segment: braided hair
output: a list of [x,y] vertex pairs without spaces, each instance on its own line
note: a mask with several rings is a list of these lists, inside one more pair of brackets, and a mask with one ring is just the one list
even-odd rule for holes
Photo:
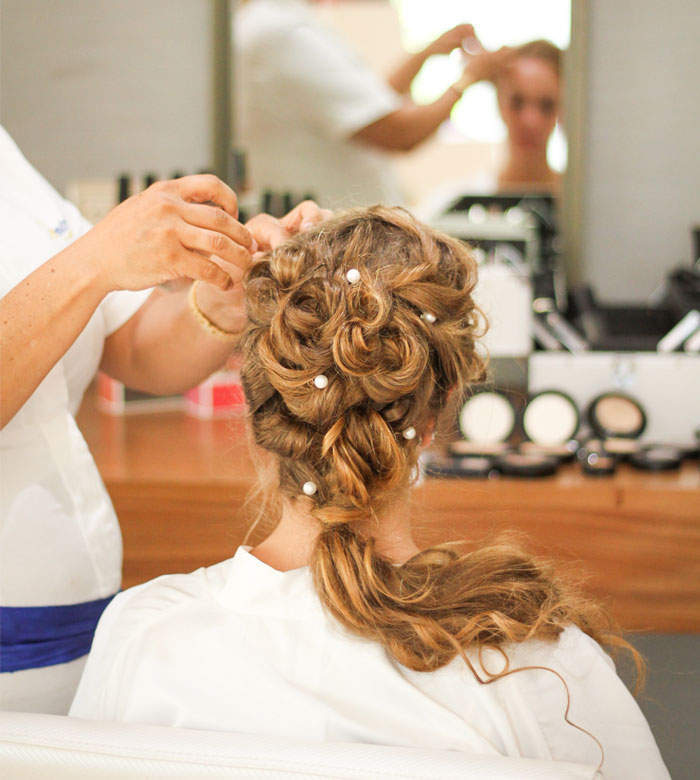
[[[394,659],[413,670],[432,671],[461,654],[481,683],[464,650],[537,637],[555,639],[567,624],[574,623],[603,644],[628,648],[640,665],[640,657],[619,635],[603,611],[555,574],[551,566],[528,555],[509,540],[461,553],[451,544],[425,550],[398,567],[377,554],[373,538],[360,530],[361,522],[378,516],[409,483],[416,464],[420,439],[443,409],[450,391],[459,394],[484,377],[485,362],[476,345],[485,323],[472,297],[477,275],[474,259],[465,244],[422,225],[402,209],[375,207],[343,213],[265,254],[250,270],[247,282],[249,324],[244,336],[242,377],[255,443],[275,456],[279,493],[294,502],[307,481],[315,483],[311,512],[321,527],[309,562],[317,592],[326,609],[350,631],[380,642]],[[313,381],[322,374],[328,381],[321,391]],[[360,272],[358,281],[348,281],[351,268]]]

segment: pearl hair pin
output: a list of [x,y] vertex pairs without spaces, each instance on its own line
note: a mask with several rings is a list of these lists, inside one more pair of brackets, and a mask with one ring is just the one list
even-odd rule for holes
[[317,492],[317,488],[316,484],[312,481],[308,481],[304,483],[302,489],[303,493],[308,496],[313,496]]
[[423,312],[421,316],[422,319],[431,324],[435,323],[436,319],[436,316],[430,312]]
[[357,283],[360,279],[360,274],[359,270],[355,268],[352,268],[347,271],[346,276],[347,281],[352,284]]
[[315,387],[319,389],[323,389],[327,387],[329,379],[325,375],[321,374],[315,377],[313,381]]
[[404,430],[402,435],[405,439],[410,440],[414,439],[416,435],[416,431],[414,427],[410,426]]

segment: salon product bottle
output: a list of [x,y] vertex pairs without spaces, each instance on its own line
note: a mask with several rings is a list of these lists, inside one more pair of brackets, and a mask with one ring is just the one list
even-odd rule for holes
[[129,175],[125,174],[120,174],[118,181],[118,203],[120,203],[127,199],[130,195],[131,187],[131,180]]
[[246,192],[249,188],[246,153],[240,149],[233,149],[231,152],[231,177],[230,186],[237,192]]

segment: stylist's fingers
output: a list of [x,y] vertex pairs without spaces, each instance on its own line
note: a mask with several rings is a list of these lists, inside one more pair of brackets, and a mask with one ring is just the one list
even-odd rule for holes
[[185,177],[163,184],[172,189],[184,200],[200,203],[212,203],[220,207],[234,218],[238,217],[238,204],[236,195],[231,188],[215,176],[211,174],[199,174]]
[[194,226],[183,222],[177,228],[179,240],[185,248],[196,251],[206,256],[215,255],[227,262],[239,267],[244,273],[252,262],[251,253],[244,247],[238,244],[226,235],[222,233]]
[[330,217],[332,213],[329,210],[320,208],[314,201],[308,200],[299,204],[279,221],[292,234],[308,229]]
[[247,269],[242,269],[238,264],[230,263],[215,255],[209,257],[210,262],[216,264],[227,276],[230,282],[229,287],[234,286],[240,287],[240,282],[242,282],[245,277]]
[[267,214],[258,214],[246,223],[246,227],[250,232],[255,240],[260,251],[266,251],[275,248],[290,237],[290,233],[283,225],[281,221]]
[[187,256],[180,264],[179,272],[180,276],[196,281],[206,282],[224,290],[230,289],[239,279],[233,279],[228,271],[223,268],[220,259],[213,257],[208,258],[194,251],[187,251]]
[[226,235],[234,242],[253,252],[257,249],[256,243],[248,229],[222,209],[215,206],[196,203],[180,202],[178,206],[178,210],[184,220],[192,226],[203,228]]

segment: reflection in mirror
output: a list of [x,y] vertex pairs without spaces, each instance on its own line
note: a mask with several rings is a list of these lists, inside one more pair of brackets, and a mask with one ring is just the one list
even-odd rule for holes
[[291,194],[292,199],[308,194],[331,208],[377,202],[420,205],[449,184],[463,192],[540,191],[556,193],[566,161],[566,144],[558,122],[561,94],[561,50],[569,46],[570,2],[543,0],[534,5],[509,0],[487,3],[441,0],[428,4],[411,0],[346,0],[329,4],[307,0],[245,0],[239,3],[235,23],[236,80],[235,145],[247,154],[248,182],[259,198],[267,191]]

